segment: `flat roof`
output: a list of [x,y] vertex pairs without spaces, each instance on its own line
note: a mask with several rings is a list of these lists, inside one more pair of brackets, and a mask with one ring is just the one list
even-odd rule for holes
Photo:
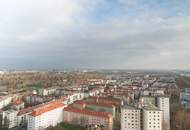
[[161,111],[159,108],[153,105],[151,105],[143,107],[143,109],[150,111]]
[[112,115],[106,112],[100,112],[84,109],[80,109],[69,106],[65,108],[64,111],[78,113],[86,115],[89,115],[98,117],[110,119],[108,118],[112,117]]
[[128,109],[135,110],[139,110],[139,109],[133,106],[129,105],[124,105],[126,106],[122,106],[121,109]]

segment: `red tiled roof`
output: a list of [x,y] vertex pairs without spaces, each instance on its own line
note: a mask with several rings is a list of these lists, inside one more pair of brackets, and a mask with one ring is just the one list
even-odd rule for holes
[[85,102],[81,101],[82,100],[78,100],[74,102],[74,104],[85,105]]
[[15,101],[14,104],[15,105],[19,105],[23,103],[24,102],[19,99]]
[[33,110],[34,109],[38,107],[39,106],[34,106],[32,107],[24,108],[19,111],[17,115],[19,116],[20,115],[32,112]]
[[64,111],[78,113],[86,115],[97,116],[97,117],[108,118],[112,117],[112,115],[106,112],[98,112],[90,110],[84,109],[79,109],[69,106],[65,108]]
[[51,102],[47,104],[41,106],[41,107],[34,109],[32,113],[30,115],[35,117],[47,112],[53,110],[64,106],[65,105],[59,102],[53,101],[55,102]]
[[56,101],[60,101],[60,102],[65,100],[67,97],[65,96],[63,96],[57,99],[56,100]]
[[62,101],[58,99],[57,101],[52,101],[42,104],[41,104],[34,106],[26,108],[21,109],[18,113],[17,115],[19,116],[20,115],[32,112],[33,110],[41,107],[52,103],[54,102],[58,102]]

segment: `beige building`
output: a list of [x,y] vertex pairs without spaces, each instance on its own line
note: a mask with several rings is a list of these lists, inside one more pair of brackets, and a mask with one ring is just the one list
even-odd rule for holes
[[90,110],[84,109],[75,108],[70,106],[65,108],[63,113],[64,121],[65,122],[73,124],[79,124],[84,126],[87,125],[102,125],[104,129],[105,130],[112,130],[113,124],[113,116],[111,114],[104,112],[98,112]]
[[130,106],[125,106],[121,108],[121,130],[141,130],[141,113],[140,109]]
[[156,102],[155,97],[151,96],[141,96],[139,100],[140,100],[141,105],[144,106],[156,105]]
[[144,107],[143,110],[143,130],[162,130],[162,111],[158,108],[154,106],[147,106],[149,107]]

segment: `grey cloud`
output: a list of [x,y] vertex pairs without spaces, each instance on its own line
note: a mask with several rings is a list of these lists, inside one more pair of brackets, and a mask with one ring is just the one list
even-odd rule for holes
[[[87,11],[91,11],[96,8],[100,1],[93,3],[84,1],[82,5],[78,3],[73,3],[68,0],[66,0],[66,3],[59,2],[50,7],[51,2],[46,5],[23,5],[16,7],[12,5],[12,9],[9,13],[17,8],[15,13],[7,16],[0,14],[5,17],[0,22],[0,29],[2,30],[0,33],[0,68],[4,68],[55,68],[115,68],[128,69],[132,68],[159,69],[172,69],[176,68],[183,69],[189,69],[189,62],[186,60],[190,55],[188,51],[190,48],[188,35],[190,26],[188,21],[190,20],[189,16],[177,16],[167,17],[160,11],[153,13],[141,13],[137,16],[133,17],[124,15],[116,18],[111,17],[100,23],[93,23],[88,20],[86,13]],[[67,9],[66,6],[60,6],[63,4],[72,4],[71,8]],[[137,3],[126,3],[135,7]],[[58,8],[56,4],[60,4]],[[37,7],[36,11],[33,7]]]

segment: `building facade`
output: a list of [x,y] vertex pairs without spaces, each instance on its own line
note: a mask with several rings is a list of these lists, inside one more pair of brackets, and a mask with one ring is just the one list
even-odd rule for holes
[[113,116],[111,114],[104,112],[98,112],[90,110],[84,109],[80,109],[69,106],[64,109],[64,122],[65,122],[73,124],[79,124],[84,126],[87,125],[99,125],[103,126],[103,129],[106,130],[112,130],[113,126]]
[[17,115],[18,111],[12,109],[8,109],[10,110],[3,111],[0,113],[2,120],[1,124],[2,122],[2,126],[4,126],[6,128],[10,128],[8,129],[13,128],[17,126]]
[[157,108],[153,106],[151,106],[143,108],[143,119],[142,117],[143,121],[143,130],[162,130],[162,111]]
[[33,111],[28,117],[27,130],[42,130],[50,126],[55,126],[60,123],[63,122],[63,110],[65,106],[65,105],[61,104],[63,103],[57,102],[53,102],[49,103],[45,105],[35,109]]
[[129,106],[125,106],[121,108],[121,130],[141,130],[141,115],[140,111],[141,113],[140,109],[138,109],[134,107]]
[[162,96],[163,97],[159,96],[161,97],[157,97],[157,105],[160,110],[162,110],[163,125],[163,128],[164,126],[166,130],[170,130],[170,98],[165,96],[166,97]]

